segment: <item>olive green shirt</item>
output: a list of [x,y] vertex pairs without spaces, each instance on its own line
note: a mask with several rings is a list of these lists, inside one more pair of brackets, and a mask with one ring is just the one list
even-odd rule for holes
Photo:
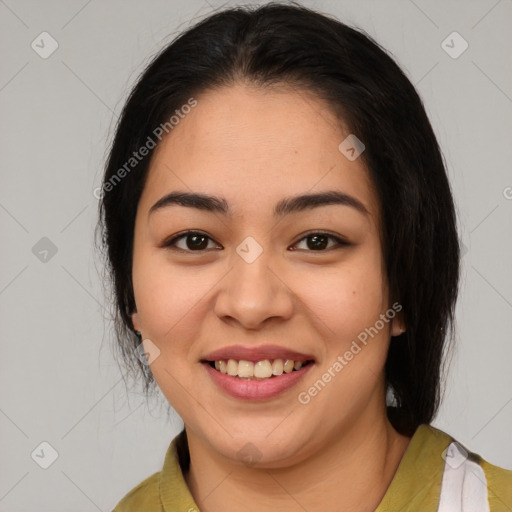
[[[423,424],[418,427],[411,440],[387,491],[375,512],[512,512],[512,471],[497,467],[485,461],[478,455],[468,451],[447,434],[429,425]],[[149,477],[134,488],[118,503],[113,512],[201,512],[188,489],[181,467],[188,467],[189,458],[185,432],[181,431],[172,441],[167,451],[163,469]]]

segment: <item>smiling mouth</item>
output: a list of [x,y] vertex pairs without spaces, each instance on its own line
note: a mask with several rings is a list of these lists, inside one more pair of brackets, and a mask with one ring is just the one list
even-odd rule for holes
[[242,360],[228,359],[229,360],[202,361],[221,373],[233,377],[246,380],[268,380],[284,374],[288,374],[299,371],[303,368],[313,363],[313,360],[300,361],[296,361],[289,359],[276,359],[272,360],[268,359],[260,360],[255,362],[246,360]]

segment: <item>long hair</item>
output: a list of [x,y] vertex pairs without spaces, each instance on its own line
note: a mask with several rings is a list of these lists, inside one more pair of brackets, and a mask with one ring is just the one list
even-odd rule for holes
[[102,233],[101,241],[112,286],[117,342],[126,368],[142,374],[146,392],[154,383],[151,374],[146,371],[134,350],[139,341],[134,333],[131,316],[135,309],[132,275],[133,234],[137,206],[146,180],[152,149],[118,182],[114,179],[136,151],[145,144],[156,128],[192,97],[206,91],[243,82],[269,88],[276,84],[287,84],[312,92],[326,101],[367,147],[361,156],[378,193],[382,214],[382,236],[387,275],[392,295],[403,307],[407,331],[391,340],[385,370],[387,387],[394,393],[396,407],[388,409],[389,419],[400,432],[411,434],[420,423],[430,423],[436,414],[439,404],[443,351],[454,336],[454,311],[459,279],[459,249],[454,204],[441,152],[421,100],[414,87],[391,56],[363,31],[352,28],[332,17],[299,5],[268,4],[261,7],[239,7],[226,9],[211,15],[184,32],[155,56],[139,78],[123,108],[105,168],[97,229]]

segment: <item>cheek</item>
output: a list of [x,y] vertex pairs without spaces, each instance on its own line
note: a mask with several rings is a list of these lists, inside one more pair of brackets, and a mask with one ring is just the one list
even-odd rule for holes
[[306,273],[302,273],[293,290],[308,307],[309,311],[318,319],[324,333],[329,339],[338,340],[345,340],[356,336],[363,330],[372,325],[387,308],[385,279],[382,273],[380,260],[369,252],[345,266],[340,266],[328,270],[324,268],[313,269]]
[[324,352],[319,373],[330,383],[325,387],[326,391],[318,392],[318,379],[320,375],[315,375],[304,386],[302,391],[307,394],[318,411],[335,408],[344,411],[347,417],[366,404],[380,380],[388,352],[390,322],[380,320],[388,308],[386,282],[382,274],[380,261],[371,257],[366,261],[361,260],[361,266],[352,266],[348,269],[341,269],[324,276],[310,276],[301,292],[310,313],[310,318],[317,319],[316,328],[320,343],[324,343]]
[[190,397],[186,390],[190,385],[190,365],[197,362],[190,348],[197,337],[205,306],[201,300],[207,291],[217,281],[190,269],[186,270],[174,268],[162,256],[153,254],[142,255],[138,260],[134,257],[133,283],[137,309],[144,335],[155,343],[159,350],[159,355],[151,365],[151,371],[156,382],[167,399],[183,418],[187,418],[187,409],[190,405]]
[[[164,350],[180,350],[186,338],[185,332],[186,328],[197,314],[201,299],[206,291],[205,283],[211,282],[210,288],[215,281],[193,267],[186,269],[174,267],[166,260],[165,255],[147,252],[134,256],[133,277],[134,291],[138,314],[145,336],[155,341]],[[173,343],[166,343],[172,339]]]

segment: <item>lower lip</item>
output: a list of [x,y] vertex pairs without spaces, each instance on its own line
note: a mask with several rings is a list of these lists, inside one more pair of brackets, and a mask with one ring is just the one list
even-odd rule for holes
[[282,375],[263,380],[249,380],[224,374],[213,368],[207,362],[203,364],[214,382],[223,390],[228,394],[236,398],[255,400],[262,400],[272,398],[280,394],[289,389],[300,381],[314,364],[311,362],[299,370],[295,371],[288,374],[284,373]]

